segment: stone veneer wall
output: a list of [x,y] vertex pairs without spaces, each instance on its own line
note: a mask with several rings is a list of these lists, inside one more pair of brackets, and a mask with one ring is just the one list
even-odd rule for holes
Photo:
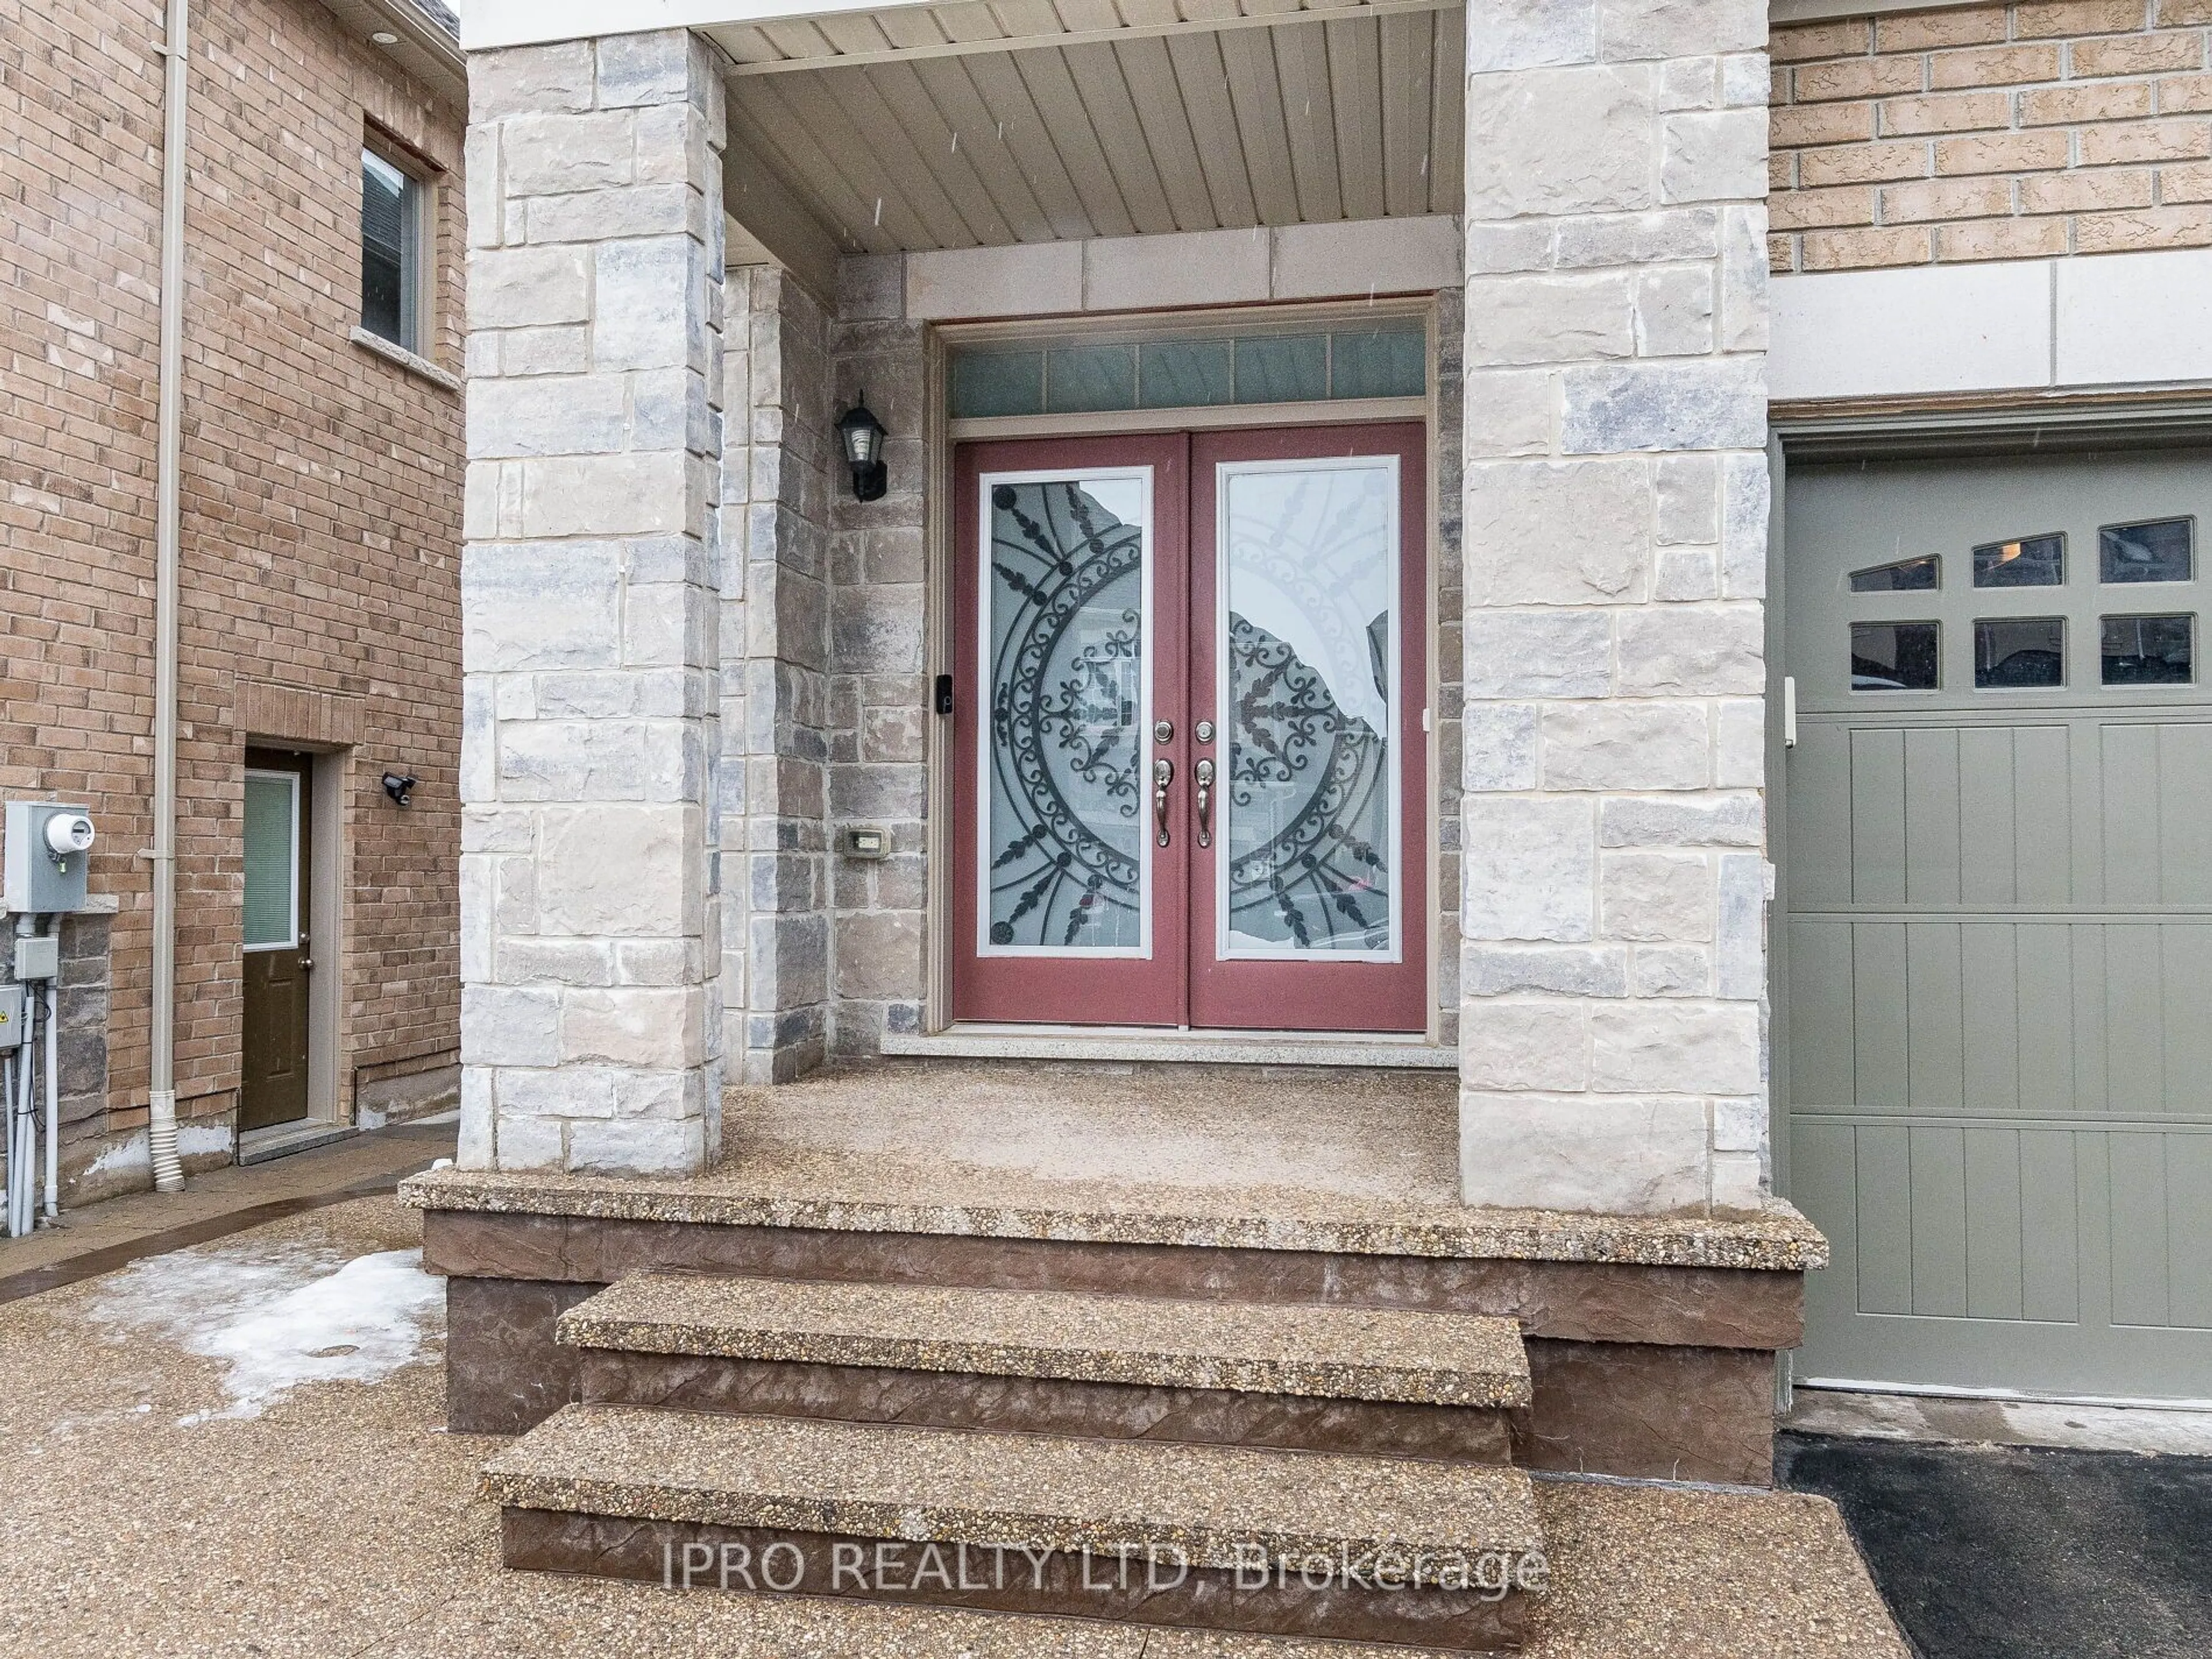
[[928,387],[924,324],[903,319],[897,261],[847,260],[831,342],[838,409],[863,397],[888,428],[889,492],[878,502],[858,502],[842,480],[833,495],[831,636],[833,729],[830,804],[834,829],[857,823],[880,825],[890,831],[890,855],[879,862],[833,856],[835,1049],[848,1055],[876,1054],[884,1030],[918,1030],[925,988],[925,917],[929,686],[926,672]]
[[829,322],[818,303],[779,270],[760,265],[730,270],[725,289],[724,382],[729,408],[721,483],[720,855],[725,891],[722,982],[728,1052],[744,1083],[785,1082],[819,1066],[828,1049],[830,1024],[830,859],[828,799],[831,736],[830,675],[830,501],[844,472],[833,450]]
[[1462,1186],[1469,1202],[1645,1212],[1756,1204],[1763,1187],[1765,1134],[1764,589],[1766,556],[1765,208],[1768,82],[1765,0],[1563,0],[1563,3],[1470,13],[1467,110],[1466,557],[1462,1061]]
[[469,468],[465,508],[462,901],[463,1164],[513,1169],[667,1171],[696,1170],[718,1147],[720,1106],[718,733],[724,252],[720,151],[726,137],[722,86],[706,47],[682,29],[473,54],[470,132]]
[[2212,245],[2212,0],[2025,0],[2021,3],[1841,20],[1778,28],[1773,40],[1771,258],[1775,270],[1817,271]]

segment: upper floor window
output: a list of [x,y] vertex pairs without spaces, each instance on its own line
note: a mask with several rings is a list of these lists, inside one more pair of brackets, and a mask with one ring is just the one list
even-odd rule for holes
[[425,188],[422,183],[376,152],[365,149],[362,153],[362,316],[364,329],[410,352],[423,355],[427,307],[423,302],[427,263],[423,258]]

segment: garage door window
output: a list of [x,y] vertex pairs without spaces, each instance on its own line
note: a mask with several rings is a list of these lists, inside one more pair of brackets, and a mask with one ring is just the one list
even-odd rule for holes
[[1931,555],[1856,571],[1849,578],[1850,590],[1855,593],[1937,590],[1940,586],[1940,568],[1938,557]]
[[2102,618],[2102,682],[2108,686],[2184,684],[2193,682],[2193,617],[2186,615],[2110,617]]
[[1940,684],[1940,629],[1933,620],[1897,623],[1852,623],[1850,632],[1852,690],[1861,691],[1935,690]]
[[1975,682],[1978,689],[1992,690],[2051,688],[2063,685],[2064,623],[2062,618],[1981,619],[1975,623]]
[[1975,588],[1994,588],[2060,586],[2063,584],[2065,538],[2063,534],[2045,534],[1976,546],[1972,552],[1972,584]]
[[2139,524],[2106,526],[2100,530],[2100,580],[2106,584],[2188,581],[2193,574],[2193,519],[2180,518]]

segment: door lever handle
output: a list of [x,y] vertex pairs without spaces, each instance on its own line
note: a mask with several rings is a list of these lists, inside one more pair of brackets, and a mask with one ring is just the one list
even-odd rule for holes
[[1211,846],[1210,809],[1212,788],[1215,775],[1214,762],[1208,757],[1195,761],[1194,775],[1196,787],[1197,845],[1203,849]]
[[1174,775],[1174,763],[1166,757],[1155,759],[1153,769],[1154,790],[1154,808],[1157,844],[1163,848],[1170,845],[1169,810],[1170,788]]

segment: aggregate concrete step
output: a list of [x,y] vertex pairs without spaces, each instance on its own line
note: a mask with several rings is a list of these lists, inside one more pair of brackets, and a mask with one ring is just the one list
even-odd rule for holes
[[775,1591],[1468,1651],[1520,1646],[1548,1571],[1531,1488],[1522,1471],[1490,1466],[682,1412],[587,1403],[568,1406],[486,1465],[483,1493],[502,1506],[502,1558],[508,1567],[650,1581],[672,1588]]
[[1344,1308],[1187,1302],[1101,1294],[650,1274],[617,1282],[561,1316],[559,1341],[582,1351],[581,1398],[591,1401],[952,1427],[1312,1449],[1500,1463],[1510,1462],[1510,1413],[1527,1407],[1531,1395],[1528,1361],[1515,1321],[1473,1316]]

